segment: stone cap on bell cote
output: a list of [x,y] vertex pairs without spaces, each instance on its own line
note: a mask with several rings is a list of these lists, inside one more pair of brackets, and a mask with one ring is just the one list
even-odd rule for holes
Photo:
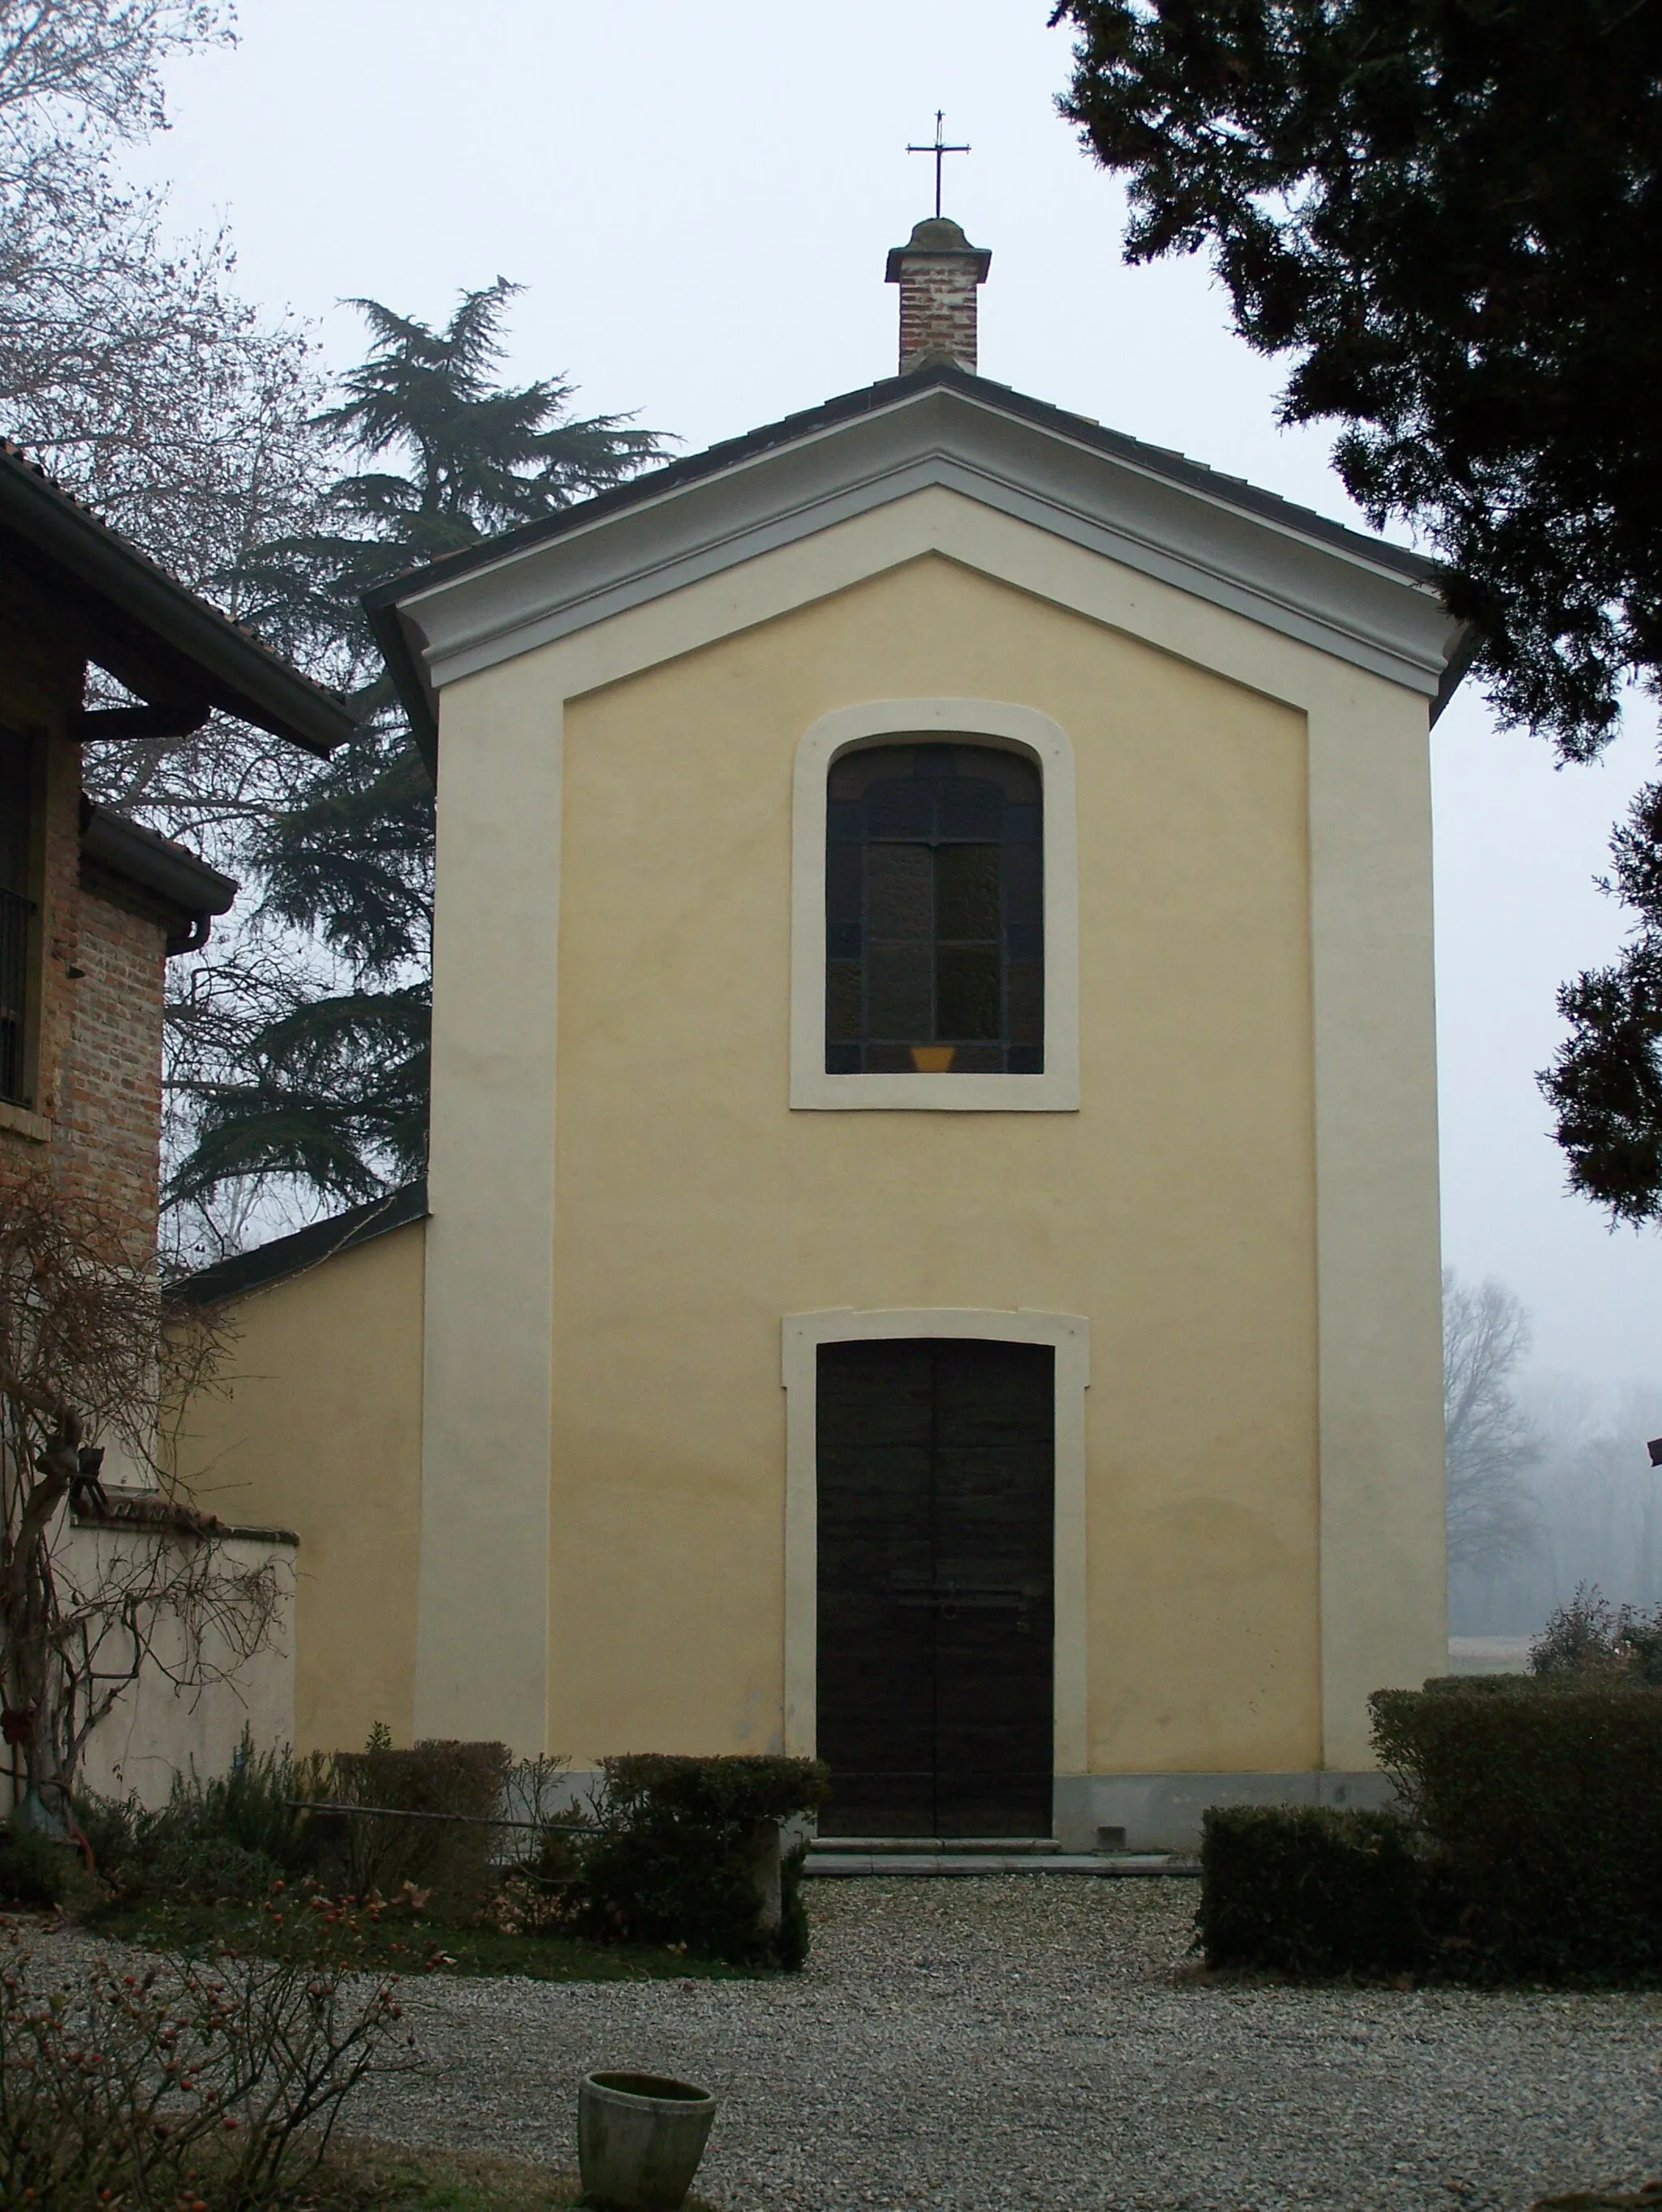
[[931,217],[917,222],[906,246],[890,250],[885,281],[900,287],[899,372],[903,375],[934,362],[950,362],[972,374],[977,370],[977,289],[987,279],[991,251],[971,246],[959,225],[947,217]]

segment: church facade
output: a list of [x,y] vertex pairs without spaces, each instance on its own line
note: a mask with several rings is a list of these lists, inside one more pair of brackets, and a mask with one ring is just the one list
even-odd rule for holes
[[495,1737],[587,1767],[614,1751],[818,1752],[835,1778],[822,1826],[845,1833],[1182,1839],[1203,1802],[1230,1796],[1347,1802],[1368,1791],[1367,1693],[1446,1668],[1428,722],[1458,672],[1458,634],[1416,557],[977,376],[974,307],[988,258],[938,220],[890,258],[902,298],[902,373],[372,593],[380,634],[439,778],[431,1158],[428,1184],[228,1265],[201,1286],[235,1298],[240,1381],[200,1413],[193,1449],[237,1512],[299,1531],[299,1726],[311,1743],[354,1743],[374,1720],[409,1736]]

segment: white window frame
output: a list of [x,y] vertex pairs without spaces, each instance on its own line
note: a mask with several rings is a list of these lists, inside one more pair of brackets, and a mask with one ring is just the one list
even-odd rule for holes
[[[808,1110],[1075,1111],[1079,1107],[1077,838],[1074,757],[1067,734],[1051,717],[1028,706],[982,699],[926,697],[872,701],[836,710],[816,720],[799,742],[795,766],[793,825],[790,1106]],[[828,772],[837,757],[874,744],[953,738],[1003,745],[1028,755],[1039,768],[1043,788],[1044,1014],[1044,1073],[831,1073],[825,1070],[825,854]]]

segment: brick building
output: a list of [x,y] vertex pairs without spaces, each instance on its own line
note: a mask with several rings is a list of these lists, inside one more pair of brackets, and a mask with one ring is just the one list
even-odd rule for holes
[[[315,755],[325,755],[351,730],[350,711],[166,574],[58,489],[13,448],[0,447],[0,1183],[44,1173],[64,1194],[86,1201],[142,1255],[155,1247],[160,1164],[164,961],[205,943],[213,918],[230,908],[237,885],[184,848],[91,802],[82,790],[82,744],[91,739],[141,740],[190,734],[216,709],[265,729]],[[89,665],[112,675],[135,703],[102,708],[85,702]]]

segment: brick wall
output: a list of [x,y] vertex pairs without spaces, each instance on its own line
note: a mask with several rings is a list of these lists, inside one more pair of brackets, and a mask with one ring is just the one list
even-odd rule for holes
[[155,1244],[161,1106],[162,1024],[165,938],[178,919],[138,889],[94,866],[82,869],[78,946],[69,1043],[60,1074],[52,1150],[54,1178],[60,1188],[89,1203],[130,1243],[148,1253]]
[[988,273],[991,255],[970,245],[959,226],[948,219],[936,218],[916,224],[907,246],[895,249],[889,256],[887,280],[900,287],[899,371],[903,375],[928,362],[949,360],[972,374],[977,367],[977,289]]
[[902,374],[925,360],[948,357],[972,374],[977,367],[977,289],[973,262],[966,256],[908,257],[901,280],[899,357]]
[[158,1190],[165,936],[177,919],[141,889],[82,861],[80,846],[81,749],[68,733],[68,717],[82,699],[85,669],[80,643],[16,573],[0,569],[0,720],[33,741],[37,757],[34,893],[39,908],[30,1106],[0,1103],[0,1186],[45,1176],[55,1188],[94,1206],[140,1259],[155,1250]]

